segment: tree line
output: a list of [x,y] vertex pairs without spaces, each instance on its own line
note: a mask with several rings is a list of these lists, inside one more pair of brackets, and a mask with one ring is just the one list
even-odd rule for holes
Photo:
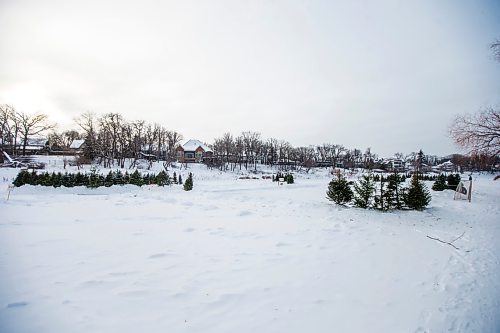
[[[125,167],[126,160],[130,161],[130,168],[136,167],[139,160],[148,160],[151,168],[152,161],[163,161],[166,168],[176,159],[176,149],[183,138],[181,134],[156,123],[152,124],[142,120],[130,121],[118,113],[110,113],[99,115],[89,112],[81,114],[75,121],[80,130],[54,131],[55,124],[49,123],[47,114],[29,114],[18,112],[11,105],[0,105],[0,136],[2,148],[13,154],[25,154],[30,137],[52,131],[48,136],[48,143],[53,151],[62,151],[69,146],[73,140],[80,139],[85,142],[79,163],[96,163],[105,167]],[[253,131],[245,131],[238,135],[227,132],[213,140],[213,144],[208,144],[213,151],[213,156],[205,161],[210,168],[216,167],[222,170],[233,170],[237,168],[256,169],[258,164],[276,166],[284,172],[299,168],[308,170],[313,167],[335,167],[392,170],[392,166],[382,159],[369,148],[365,150],[347,148],[340,144],[325,143],[320,145],[312,145],[295,147],[287,141],[274,138],[263,139],[260,133]],[[452,132],[454,138],[462,138],[457,143],[464,145],[479,142],[475,149],[470,148],[469,155],[453,155],[451,161],[455,166],[460,166],[461,170],[490,170],[498,160],[500,118],[496,110],[488,109],[488,112],[476,115],[475,122],[482,125],[474,135],[472,117],[460,117],[456,119],[454,128]],[[394,154],[394,158],[415,165],[418,153],[414,152],[407,155],[400,153]],[[442,162],[438,157],[426,155],[424,159],[425,163],[432,166]],[[481,141],[473,140],[473,135],[485,139]],[[487,128],[492,132],[486,135]]]

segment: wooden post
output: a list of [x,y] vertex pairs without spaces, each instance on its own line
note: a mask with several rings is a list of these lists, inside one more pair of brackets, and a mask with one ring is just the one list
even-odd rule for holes
[[8,185],[7,202],[9,200],[11,191],[14,189],[14,185],[13,184],[9,184],[11,185]]
[[468,201],[471,202],[471,198],[472,184],[472,177],[470,174],[469,178],[469,182],[468,197]]

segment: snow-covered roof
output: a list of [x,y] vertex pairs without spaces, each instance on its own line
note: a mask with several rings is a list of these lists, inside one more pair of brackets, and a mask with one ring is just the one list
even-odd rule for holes
[[206,145],[202,142],[198,140],[191,139],[182,145],[182,147],[184,150],[185,151],[194,151],[199,147],[200,147],[206,152],[212,152],[212,150]]
[[83,144],[84,144],[85,140],[80,139],[76,139],[74,140],[73,140],[69,148],[72,149],[80,149]]
[[[45,138],[28,138],[27,141],[27,146],[38,146],[43,147],[46,145],[47,141],[47,139]],[[20,141],[20,145],[22,145],[24,144],[24,140],[22,138]]]

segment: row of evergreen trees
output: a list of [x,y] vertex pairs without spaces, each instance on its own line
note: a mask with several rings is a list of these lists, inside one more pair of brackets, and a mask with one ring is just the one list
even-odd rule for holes
[[384,211],[398,209],[409,209],[422,210],[430,203],[431,197],[429,192],[426,187],[419,179],[418,174],[414,174],[408,187],[404,187],[406,176],[395,173],[388,176],[379,176],[377,182],[372,173],[364,175],[355,183],[349,182],[339,172],[337,175],[329,184],[326,198],[340,205],[351,205],[361,208],[375,208]]
[[[137,170],[129,174],[126,170],[124,173],[119,170],[115,171],[111,171],[105,176],[97,172],[94,168],[90,173],[54,173],[38,173],[34,171],[30,172],[26,170],[21,170],[18,174],[13,183],[17,187],[25,185],[36,185],[58,187],[67,187],[84,186],[90,188],[95,188],[103,186],[108,187],[115,185],[121,185],[130,184],[138,186],[147,185],[155,185],[162,186],[176,184],[183,184],[181,175],[177,176],[174,171],[174,175],[171,178],[167,172],[161,171],[157,174],[142,174]],[[184,184],[184,189],[189,190],[193,188],[192,175],[190,172],[188,179]],[[186,185],[189,179],[190,183]]]

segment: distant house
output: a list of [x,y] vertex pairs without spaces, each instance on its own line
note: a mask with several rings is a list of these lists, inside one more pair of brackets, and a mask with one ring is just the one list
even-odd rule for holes
[[69,147],[70,151],[74,154],[78,154],[82,152],[85,147],[85,140],[81,139],[76,139],[72,141]]
[[441,172],[452,172],[457,170],[456,166],[450,161],[446,161],[432,168],[436,171]]
[[206,145],[200,141],[191,139],[185,143],[181,146],[177,147],[176,151],[177,153],[177,161],[179,162],[192,163],[197,162],[197,163],[206,161],[207,160],[211,160],[213,156],[213,151]]
[[395,172],[404,172],[405,170],[405,163],[406,162],[401,159],[395,158],[387,158],[389,159],[384,159],[381,164],[385,166],[386,170],[392,171]]
[[21,139],[20,142],[17,147],[18,153],[19,154],[23,153],[23,148],[25,149],[24,153],[28,155],[37,154],[47,153],[48,149],[48,140],[45,138],[28,138],[26,144],[25,148],[24,146],[24,140]]

